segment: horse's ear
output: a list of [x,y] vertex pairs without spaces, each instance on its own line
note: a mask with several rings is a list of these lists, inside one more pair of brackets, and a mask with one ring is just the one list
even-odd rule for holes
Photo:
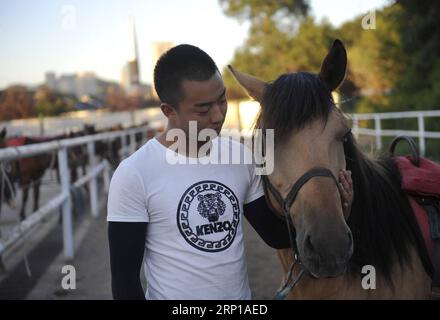
[[343,82],[346,72],[347,58],[347,54],[343,44],[339,39],[336,39],[333,44],[329,52],[323,61],[319,75],[326,84],[331,92],[334,90]]
[[0,133],[0,138],[3,138],[1,139],[5,138],[6,134],[6,127],[4,127]]
[[239,71],[234,69],[230,64],[228,67],[234,77],[239,83],[247,92],[252,98],[261,103],[263,102],[264,93],[267,86],[267,83],[253,76]]

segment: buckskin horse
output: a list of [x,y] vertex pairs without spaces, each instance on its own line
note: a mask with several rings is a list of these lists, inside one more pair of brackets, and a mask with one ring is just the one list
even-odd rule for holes
[[[256,127],[264,129],[274,128],[274,171],[269,175],[263,176],[266,198],[273,211],[285,220],[291,231],[291,248],[277,251],[284,270],[284,298],[293,299],[430,299],[433,267],[418,224],[407,198],[400,186],[401,175],[391,157],[370,158],[361,151],[357,144],[344,114],[335,104],[330,93],[344,81],[347,61],[346,51],[341,41],[336,40],[323,61],[319,74],[304,72],[283,74],[274,81],[269,83],[229,67],[236,79],[261,106]],[[351,213],[344,217],[336,178],[339,171],[346,168],[352,172],[354,195]],[[376,274],[376,290],[365,290],[362,285],[364,266],[373,266]]]

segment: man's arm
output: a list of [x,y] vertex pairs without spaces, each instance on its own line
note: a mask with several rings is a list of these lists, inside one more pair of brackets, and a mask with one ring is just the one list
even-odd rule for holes
[[108,233],[110,252],[110,257],[113,299],[145,300],[144,292],[140,280],[140,272],[144,253],[146,232],[147,228],[147,223],[141,222],[108,222]]
[[280,249],[289,248],[290,246],[289,236],[287,226],[285,221],[277,217],[276,214],[271,211],[264,196],[263,196],[249,203],[244,205],[244,215],[251,225],[265,242],[269,246],[276,249]]
[[[279,218],[269,207],[264,196],[244,205],[244,215],[255,230],[266,243],[273,248],[278,249],[288,248],[291,246],[289,238],[288,229],[285,220]],[[351,177],[351,172],[346,170],[342,170],[339,175],[339,184],[341,195],[341,200],[343,205],[343,209],[345,217],[348,218],[353,200],[353,183]]]

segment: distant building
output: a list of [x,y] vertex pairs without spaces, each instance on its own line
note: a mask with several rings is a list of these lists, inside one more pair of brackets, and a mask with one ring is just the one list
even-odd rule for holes
[[100,79],[92,72],[82,72],[75,74],[63,74],[57,78],[55,74],[56,73],[48,72],[45,77],[45,85],[50,89],[56,92],[66,95],[73,95],[79,100],[94,98],[103,101],[105,100],[109,87],[114,85],[118,86],[117,82],[108,81]]
[[[117,95],[135,99],[151,100],[152,86],[141,82],[138,48],[134,21],[130,19],[131,36],[133,43],[131,55],[121,70],[121,83],[106,81],[98,78],[94,72],[84,72],[69,74],[62,74],[58,78],[54,72],[47,72],[45,75],[45,85],[52,91],[66,95],[74,95],[80,102],[76,108],[84,109],[93,106],[101,107],[96,101],[105,102],[110,92],[121,92]],[[167,43],[158,43],[156,51],[158,54],[173,44]]]
[[172,42],[153,42],[152,45],[152,65],[154,66],[162,54],[173,47],[174,47],[174,43]]
[[[152,63],[153,69],[161,55],[173,47],[174,47],[174,43],[172,42],[153,42],[152,45]],[[157,100],[159,99],[153,84],[151,92],[152,93],[152,97]]]
[[96,77],[94,73],[90,72],[85,72],[77,74],[76,81],[76,91],[75,95],[78,97],[89,96],[95,97],[99,97],[100,95],[99,84],[99,79]]
[[[75,74],[72,74],[68,75],[61,75],[58,80],[57,78],[55,87],[57,92],[64,94],[67,94],[76,95],[76,76]],[[45,84],[49,87],[47,83]]]
[[51,72],[46,72],[45,77],[45,83],[48,88],[54,91],[56,91],[56,82],[55,73]]

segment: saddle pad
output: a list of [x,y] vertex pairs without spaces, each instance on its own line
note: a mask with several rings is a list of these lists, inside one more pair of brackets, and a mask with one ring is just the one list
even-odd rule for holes
[[26,141],[26,137],[24,136],[18,136],[20,137],[15,137],[7,138],[5,141],[6,146],[9,147],[14,147],[21,146],[25,145]]

